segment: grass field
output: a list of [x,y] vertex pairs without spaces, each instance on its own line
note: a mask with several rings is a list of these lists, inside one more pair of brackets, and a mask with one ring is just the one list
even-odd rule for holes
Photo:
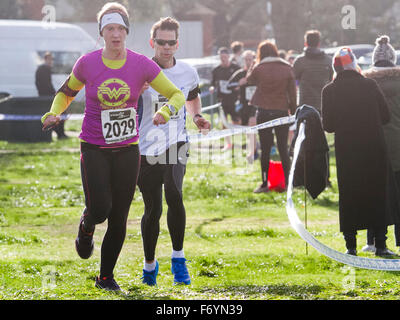
[[[249,166],[242,157],[229,164],[219,161],[202,164],[189,164],[184,183],[184,194],[187,216],[185,251],[192,280],[192,286],[173,286],[170,268],[171,245],[164,214],[161,220],[161,231],[156,254],[160,264],[158,287],[152,288],[141,284],[143,256],[140,228],[143,205],[140,192],[137,190],[130,212],[127,237],[115,270],[116,279],[126,294],[121,296],[94,289],[94,279],[99,270],[100,245],[107,223],[97,226],[95,234],[95,253],[89,260],[82,260],[77,256],[74,246],[78,223],[84,205],[79,166],[79,143],[77,138],[59,141],[55,138],[53,143],[23,144],[0,143],[0,299],[15,300],[120,300],[220,300],[224,299],[241,300],[329,300],[398,299],[400,291],[398,272],[384,272],[351,268],[328,258],[307,246],[291,227],[285,211],[286,193],[252,194],[259,181],[259,160]],[[346,251],[338,224],[338,196],[334,160],[332,156],[331,167],[333,188],[325,190],[315,201],[307,197],[307,229],[321,242],[341,252]],[[304,189],[295,189],[294,198],[299,216],[304,220]],[[358,251],[365,243],[365,230],[358,235]],[[394,251],[393,229],[389,228],[388,246]],[[76,124],[66,122],[69,130],[77,130]],[[372,254],[360,253],[361,256],[374,258]],[[222,159],[225,155],[215,154]]]

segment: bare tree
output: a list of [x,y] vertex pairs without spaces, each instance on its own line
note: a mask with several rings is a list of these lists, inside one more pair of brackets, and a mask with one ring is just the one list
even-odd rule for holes
[[20,17],[20,6],[21,4],[19,0],[18,1],[12,0],[1,0],[0,3],[0,19],[19,19]]

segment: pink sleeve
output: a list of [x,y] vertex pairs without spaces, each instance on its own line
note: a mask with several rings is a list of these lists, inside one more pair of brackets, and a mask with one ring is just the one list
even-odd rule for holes
[[144,56],[143,57],[143,63],[144,73],[145,79],[143,79],[149,83],[153,81],[158,75],[161,71],[161,69],[157,64],[157,63],[150,59]]
[[85,74],[84,67],[84,57],[86,56],[81,56],[76,62],[74,66],[72,71],[74,75],[77,79],[83,83],[86,83],[86,79],[84,75]]

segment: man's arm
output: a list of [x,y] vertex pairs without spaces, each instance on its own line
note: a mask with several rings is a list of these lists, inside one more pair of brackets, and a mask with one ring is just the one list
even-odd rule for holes
[[206,134],[207,134],[211,127],[209,121],[204,118],[201,114],[202,105],[200,96],[198,93],[197,97],[191,100],[186,101],[186,109],[193,119],[194,122],[200,131]]

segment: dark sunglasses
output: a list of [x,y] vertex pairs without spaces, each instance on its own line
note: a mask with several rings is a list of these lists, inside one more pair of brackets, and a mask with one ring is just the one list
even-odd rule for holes
[[169,46],[173,46],[177,44],[177,40],[167,40],[157,39],[153,39],[157,44],[161,46],[165,46],[167,43]]

